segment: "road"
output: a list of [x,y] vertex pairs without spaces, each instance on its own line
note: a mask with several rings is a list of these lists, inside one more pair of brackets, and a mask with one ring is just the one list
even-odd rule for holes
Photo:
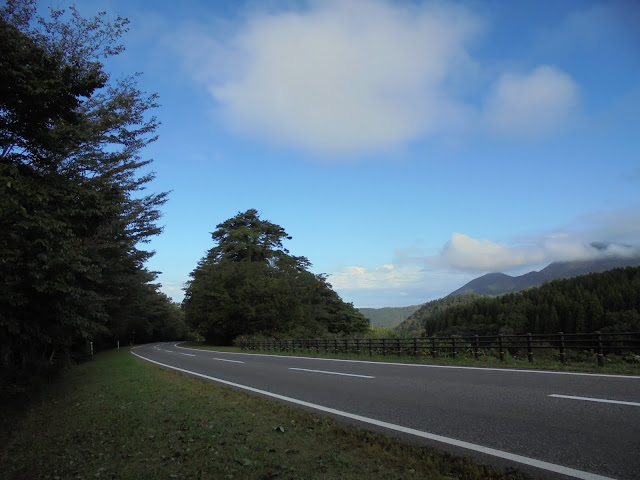
[[184,348],[175,343],[138,346],[131,352],[141,358],[209,380],[326,414],[376,430],[381,430],[450,452],[473,457],[482,462],[502,466],[510,465],[539,476],[551,478],[578,478],[598,480],[608,478],[630,480],[640,478],[640,376],[624,376],[491,368],[451,367],[206,351]]

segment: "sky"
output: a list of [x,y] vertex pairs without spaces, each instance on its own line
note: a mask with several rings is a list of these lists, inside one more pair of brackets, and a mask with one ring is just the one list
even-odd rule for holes
[[[313,273],[324,273],[342,299],[359,307],[411,306],[445,296],[481,274],[498,271],[514,275],[540,269],[552,262],[624,254],[640,247],[640,3],[635,1],[545,0],[471,0],[467,1],[341,0],[337,1],[85,0],[76,4],[84,17],[105,10],[110,18],[120,15],[130,19],[130,30],[123,40],[126,51],[106,64],[114,78],[140,71],[139,88],[159,95],[160,106],[154,113],[161,122],[158,140],[143,151],[143,158],[152,158],[156,178],[149,186],[150,192],[171,191],[167,204],[162,207],[164,231],[148,245],[156,252],[147,267],[158,272],[163,291],[176,301],[182,301],[184,282],[213,243],[211,235],[218,223],[254,207],[262,218],[282,226],[293,238],[285,244],[292,254],[308,257]],[[606,249],[592,247],[591,242],[609,242]],[[51,0],[46,4],[64,8],[66,2]]]

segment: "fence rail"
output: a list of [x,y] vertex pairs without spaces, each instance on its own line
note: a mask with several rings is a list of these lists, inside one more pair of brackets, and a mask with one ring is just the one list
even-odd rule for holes
[[568,353],[577,351],[588,352],[597,357],[597,361],[600,366],[604,365],[605,354],[636,354],[640,352],[640,333],[606,333],[596,332],[584,334],[567,334],[560,332],[556,334],[537,335],[532,334],[516,335],[423,337],[405,338],[337,338],[241,340],[240,345],[242,350],[283,352],[332,353],[343,353],[367,355],[407,355],[437,358],[442,357],[455,358],[460,355],[471,356],[477,359],[485,355],[493,355],[505,362],[507,352],[513,356],[526,355],[529,362],[533,362],[535,357],[543,353],[547,357],[551,353],[558,356],[561,363],[566,363]]

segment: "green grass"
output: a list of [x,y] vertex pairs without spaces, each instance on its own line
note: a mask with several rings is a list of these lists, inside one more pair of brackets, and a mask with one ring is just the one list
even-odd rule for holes
[[627,362],[621,357],[611,355],[605,356],[605,365],[601,367],[597,365],[597,356],[591,352],[568,352],[568,362],[564,365],[558,360],[559,356],[554,350],[537,350],[534,355],[534,362],[530,363],[525,354],[519,357],[506,354],[505,361],[501,361],[495,356],[482,354],[477,361],[472,354],[461,353],[455,358],[443,355],[435,359],[427,355],[420,356],[391,354],[370,356],[366,353],[359,354],[353,353],[338,353],[310,350],[312,351],[283,352],[242,350],[238,347],[227,347],[209,346],[199,342],[185,342],[180,345],[184,347],[233,352],[255,353],[325,358],[408,363],[416,363],[430,365],[440,365],[463,366],[547,370],[636,375],[640,375],[640,364]]
[[42,399],[13,421],[10,438],[0,453],[0,479],[11,479],[216,479],[450,479],[527,478],[515,470],[503,471],[480,465],[462,457],[456,457],[334,421],[324,417],[203,381],[147,363],[121,349],[98,354],[93,361],[66,370]]

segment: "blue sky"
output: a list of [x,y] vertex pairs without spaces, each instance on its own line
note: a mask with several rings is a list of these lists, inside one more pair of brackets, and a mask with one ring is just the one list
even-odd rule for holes
[[[100,10],[130,18],[131,30],[124,40],[126,51],[107,65],[113,76],[141,71],[140,88],[160,95],[160,139],[145,151],[158,175],[150,188],[154,191],[172,190],[162,221],[165,231],[149,245],[157,252],[148,267],[159,272],[164,291],[179,302],[183,285],[199,260],[213,245],[210,234],[217,224],[249,208],[257,208],[263,218],[283,226],[294,239],[286,245],[293,254],[309,257],[314,273],[325,273],[343,299],[361,308],[419,304],[446,295],[473,278],[494,270],[517,275],[555,261],[611,255],[629,250],[616,244],[640,245],[640,6],[634,1],[349,1],[207,1],[85,0],[77,6],[86,17]],[[603,251],[589,246],[595,240],[615,243]]]

